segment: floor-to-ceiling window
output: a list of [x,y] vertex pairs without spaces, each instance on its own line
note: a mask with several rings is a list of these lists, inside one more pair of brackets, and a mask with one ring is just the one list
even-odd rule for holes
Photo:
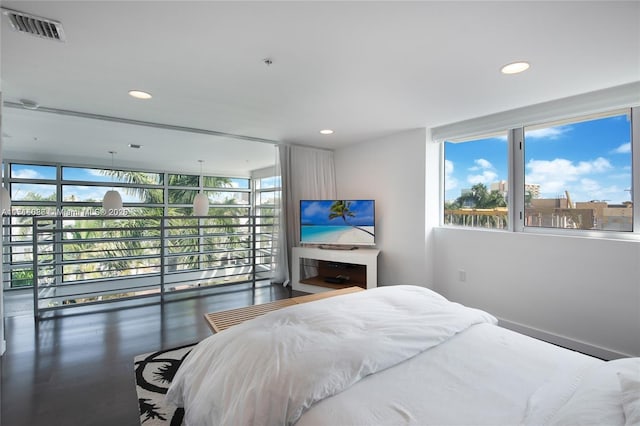
[[[266,182],[278,182],[279,177],[273,176],[266,180],[247,177],[168,173],[155,171],[125,170],[5,160],[5,184],[10,190],[12,201],[11,215],[5,218],[4,289],[33,286],[33,218],[44,227],[58,227],[58,231],[51,234],[46,256],[51,266],[43,272],[59,283],[82,283],[126,276],[155,275],[163,265],[169,273],[208,270],[217,270],[222,278],[214,283],[229,283],[246,280],[246,274],[240,266],[258,263],[261,278],[269,278],[272,260],[275,206],[280,188]],[[105,221],[102,200],[106,191],[116,189],[123,198],[123,209],[117,223]],[[201,191],[208,197],[210,207],[205,218],[192,218],[194,197]],[[176,282],[173,288],[186,287],[185,282]],[[254,227],[253,221],[259,222],[260,227]],[[166,264],[161,265],[160,254]],[[47,223],[44,217],[53,218]]]

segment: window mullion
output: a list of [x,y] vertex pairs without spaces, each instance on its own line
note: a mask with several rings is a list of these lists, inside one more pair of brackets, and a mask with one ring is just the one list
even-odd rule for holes
[[524,229],[524,169],[524,157],[523,138],[524,132],[523,128],[515,128],[508,131],[509,143],[509,148],[508,152],[509,158],[508,201],[508,209],[510,217],[509,224],[509,230],[515,232],[522,232]]
[[632,164],[632,186],[633,218],[633,232],[640,235],[640,107],[635,107],[631,109],[631,122]]

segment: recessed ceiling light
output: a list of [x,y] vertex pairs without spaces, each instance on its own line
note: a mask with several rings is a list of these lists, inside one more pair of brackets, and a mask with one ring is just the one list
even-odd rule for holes
[[324,130],[320,130],[320,133],[324,135],[329,135],[334,133],[334,131],[330,129],[322,129]]
[[128,147],[129,147],[133,149],[140,149],[142,146],[143,145],[130,143],[129,142]]
[[501,68],[501,72],[504,74],[515,74],[520,73],[530,68],[530,64],[528,62],[520,61],[521,62],[516,62],[505,65]]
[[136,90],[131,90],[127,93],[131,96],[138,99],[151,99],[152,97],[152,95],[150,93],[142,91]]

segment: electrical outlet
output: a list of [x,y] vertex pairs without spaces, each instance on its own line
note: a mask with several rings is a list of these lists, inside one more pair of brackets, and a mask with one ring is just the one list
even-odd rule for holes
[[458,277],[460,282],[466,282],[466,271],[462,269],[461,269],[459,270],[458,271]]

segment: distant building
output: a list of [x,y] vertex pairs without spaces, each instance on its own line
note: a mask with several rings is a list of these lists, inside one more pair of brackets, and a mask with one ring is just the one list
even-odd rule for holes
[[497,182],[491,183],[490,188],[491,191],[499,191],[503,196],[507,194],[508,190],[508,182],[503,180]]
[[529,192],[530,193],[531,193],[533,199],[536,199],[540,197],[540,185],[538,184],[525,184],[525,193]]
[[615,205],[609,205],[602,211],[602,230],[619,231],[632,231],[633,227],[633,203],[625,202],[626,203]]
[[[506,199],[508,192],[508,181],[503,180],[491,183],[489,189],[492,191],[499,191]],[[525,184],[525,193],[527,192],[531,193],[532,198],[536,199],[540,197],[540,184]]]
[[616,231],[632,231],[633,203],[614,204],[610,205],[603,201],[578,202],[572,203],[568,198],[538,199],[531,200],[531,205],[525,209],[525,226],[579,229],[607,230]]

